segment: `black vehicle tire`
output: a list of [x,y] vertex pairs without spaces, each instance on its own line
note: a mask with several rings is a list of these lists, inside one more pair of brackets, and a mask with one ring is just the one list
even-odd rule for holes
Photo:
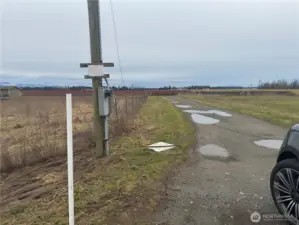
[[[299,174],[299,161],[298,161],[295,159],[286,159],[276,164],[274,168],[272,170],[270,180],[270,186],[272,198],[279,212],[283,215],[285,214],[285,210],[283,208],[281,203],[278,203],[274,192],[278,190],[274,188],[274,183],[278,173],[286,170],[287,169],[291,169],[291,171],[294,171],[294,178],[297,183],[297,179],[299,179],[299,175],[297,175],[296,172]],[[299,225],[299,218],[297,218],[297,222],[293,221],[288,221],[289,224],[295,225]],[[296,182],[295,185],[296,187]]]

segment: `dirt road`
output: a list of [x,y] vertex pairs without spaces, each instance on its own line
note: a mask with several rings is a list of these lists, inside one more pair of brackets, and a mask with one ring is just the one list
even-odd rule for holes
[[[210,225],[214,224],[221,225],[245,225],[254,224],[250,219],[251,212],[258,211],[262,216],[261,220],[258,224],[286,224],[277,220],[263,219],[263,215],[278,214],[270,195],[269,184],[269,177],[276,160],[278,150],[257,146],[253,142],[262,139],[283,139],[286,130],[257,119],[243,115],[232,113],[232,117],[225,117],[214,115],[207,115],[221,121],[212,125],[196,124],[198,135],[196,148],[191,151],[189,161],[176,171],[175,175],[167,184],[167,202],[160,205],[159,211],[153,218],[153,223],[162,225]],[[207,157],[198,150],[207,144],[214,144],[226,149],[230,156],[226,158],[216,157]],[[170,97],[171,101],[177,101],[181,104],[191,105],[193,109],[201,110],[212,109],[203,106],[196,102],[177,97]]]

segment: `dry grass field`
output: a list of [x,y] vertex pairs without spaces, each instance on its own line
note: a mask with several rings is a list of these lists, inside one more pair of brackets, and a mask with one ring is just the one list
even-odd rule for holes
[[[168,101],[160,97],[151,97],[147,100],[142,96],[123,96],[117,97],[117,111],[115,105],[110,120],[111,128],[110,157],[95,159],[92,131],[92,112],[91,97],[82,97],[73,96],[74,161],[74,181],[76,224],[146,224],[147,216],[155,207],[160,198],[160,192],[164,188],[153,182],[158,180],[169,171],[172,167],[186,158],[187,152],[194,140],[194,129],[190,122],[184,118],[183,114]],[[1,102],[1,170],[0,190],[1,224],[5,225],[24,224],[68,224],[67,187],[66,138],[65,97],[26,97]],[[179,146],[170,152],[158,153],[149,151],[146,146],[157,141],[165,141]]]
[[[14,169],[25,166],[48,159],[51,157],[66,154],[66,117],[65,96],[41,97],[24,96],[19,98],[3,101],[1,101],[1,116],[0,145],[1,143],[0,168],[1,172],[9,172]],[[73,96],[73,127],[75,147],[80,148],[87,147],[93,144],[92,137],[92,97],[86,96]],[[140,99],[144,96],[117,97],[113,109],[113,113],[110,118],[110,124],[111,138],[115,137],[125,130],[125,122],[129,121],[130,117],[134,116],[134,112],[137,112],[144,99]]]

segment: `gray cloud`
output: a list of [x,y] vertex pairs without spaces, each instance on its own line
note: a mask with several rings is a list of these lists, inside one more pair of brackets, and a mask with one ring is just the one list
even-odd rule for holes
[[[293,1],[164,1],[114,1],[115,17],[119,41],[121,60],[124,72],[124,79],[128,82],[158,82],[162,83],[185,79],[186,82],[227,84],[241,83],[245,84],[256,83],[260,80],[284,78],[291,79],[298,77],[299,71],[297,64],[299,57],[299,1]],[[87,7],[86,0],[35,1],[31,0],[4,0],[2,8],[2,21],[1,25],[2,47],[0,74],[7,79],[12,76],[21,75],[23,79],[37,76],[41,79],[50,76],[64,77],[65,83],[71,79],[81,79],[87,71],[79,68],[79,62],[90,62]],[[103,56],[105,61],[116,63],[116,68],[107,70],[113,73],[116,80],[120,78],[117,58],[112,19],[109,2],[102,0],[101,5]]]

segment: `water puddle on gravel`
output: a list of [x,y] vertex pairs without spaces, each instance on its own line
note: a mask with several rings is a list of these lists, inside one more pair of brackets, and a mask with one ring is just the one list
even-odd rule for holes
[[206,111],[200,110],[182,110],[185,112],[195,114],[214,114],[225,117],[231,117],[232,115],[228,113],[222,111],[216,110],[204,110]]
[[183,110],[183,111],[188,113],[197,114],[198,113],[199,114],[205,111],[197,110]]
[[220,116],[227,117],[231,117],[232,115],[223,111],[217,110],[209,110],[213,112],[212,113],[216,114]]
[[160,152],[172,149],[176,147],[175,145],[164,142],[158,142],[156,143],[155,143],[151,145],[147,146],[150,147],[148,148],[157,152]]
[[226,149],[214,144],[207,144],[209,145],[205,145],[201,147],[200,147],[199,151],[203,156],[208,157],[228,158],[229,158],[230,155]]
[[181,108],[191,108],[193,106],[187,105],[176,105],[176,107]]
[[219,123],[220,120],[205,116],[197,114],[191,114],[191,117],[194,122],[200,124],[214,124]]
[[258,140],[260,141],[255,141],[254,143],[259,146],[272,149],[280,149],[280,148],[282,144],[283,140]]

